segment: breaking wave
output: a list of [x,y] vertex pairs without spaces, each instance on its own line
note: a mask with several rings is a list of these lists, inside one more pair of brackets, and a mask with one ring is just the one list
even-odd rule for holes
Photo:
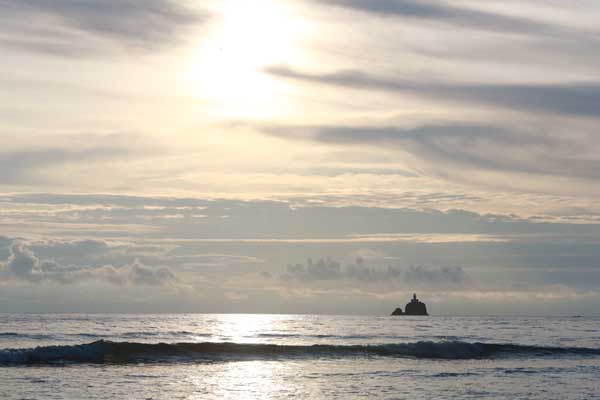
[[228,361],[251,359],[312,358],[383,357],[441,359],[447,360],[516,357],[573,356],[600,356],[600,349],[576,347],[552,347],[455,341],[402,343],[369,345],[286,345],[206,342],[202,343],[162,343],[154,344],[131,342],[116,342],[101,340],[86,344],[38,347],[29,349],[0,349],[0,365],[9,365],[80,363],[127,363],[150,362],[162,363]]

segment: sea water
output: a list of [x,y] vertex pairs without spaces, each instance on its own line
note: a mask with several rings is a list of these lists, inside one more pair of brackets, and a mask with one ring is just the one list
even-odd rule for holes
[[146,315],[0,315],[0,399],[281,399],[285,398],[318,399],[424,399],[457,398],[492,399],[600,399],[600,318],[417,317],[300,315],[218,315],[210,314]]

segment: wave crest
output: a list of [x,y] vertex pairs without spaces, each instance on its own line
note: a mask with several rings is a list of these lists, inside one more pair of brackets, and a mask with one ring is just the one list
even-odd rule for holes
[[439,359],[475,359],[501,357],[574,355],[581,356],[600,356],[600,349],[573,347],[551,347],[455,341],[402,343],[369,345],[289,345],[204,342],[206,343],[163,343],[153,344],[133,342],[115,342],[100,340],[88,344],[38,347],[30,349],[8,349],[0,350],[0,364],[10,365],[64,363],[125,363],[148,362],[190,362],[238,360],[252,358],[266,358],[271,359],[290,358],[401,357]]

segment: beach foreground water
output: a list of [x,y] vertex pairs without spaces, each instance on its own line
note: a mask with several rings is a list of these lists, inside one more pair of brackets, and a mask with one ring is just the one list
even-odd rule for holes
[[426,399],[447,398],[600,399],[600,318],[489,317],[373,317],[359,316],[179,314],[167,315],[0,315],[0,397],[10,399],[115,399],[222,399],[337,398]]

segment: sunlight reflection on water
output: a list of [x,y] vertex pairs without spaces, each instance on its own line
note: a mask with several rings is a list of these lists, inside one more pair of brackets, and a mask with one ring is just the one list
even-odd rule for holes
[[393,346],[424,341],[439,343],[456,340],[459,344],[451,353],[475,342],[486,342],[525,345],[600,348],[598,320],[590,318],[408,317],[404,318],[345,316],[280,315],[0,315],[0,348],[31,347],[50,344],[73,345],[104,339],[117,342],[154,343],[228,342],[257,344],[300,345],[299,352],[243,352],[234,356],[194,358],[179,357],[121,364],[97,364],[75,363],[63,365],[31,365],[27,367],[0,366],[0,397],[12,400],[27,398],[89,399],[253,399],[318,398],[337,399],[362,398],[412,398],[427,399],[466,397],[499,399],[510,398],[557,399],[580,398],[600,398],[600,388],[596,382],[600,372],[597,355],[583,356],[576,353],[543,354],[538,351],[510,356],[458,359],[415,358],[410,356],[389,356],[363,352],[326,354],[309,350],[310,346],[321,343],[334,346],[389,344]]

